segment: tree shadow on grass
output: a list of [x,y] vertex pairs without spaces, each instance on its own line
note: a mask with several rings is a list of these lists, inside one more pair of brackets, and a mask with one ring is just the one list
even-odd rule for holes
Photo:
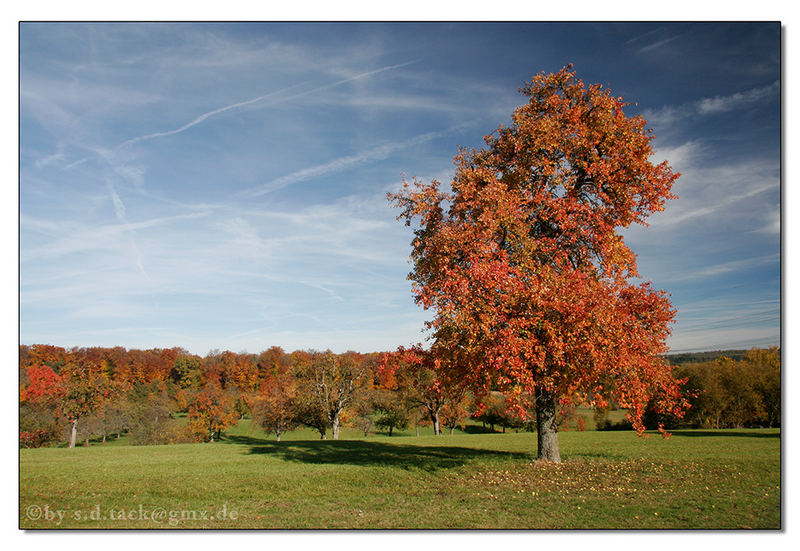
[[780,438],[780,431],[774,432],[741,431],[717,430],[696,430],[686,431],[676,430],[674,431],[670,431],[673,436],[680,437],[737,437],[760,438]]
[[314,464],[342,464],[372,466],[380,465],[398,467],[409,470],[416,469],[430,471],[455,468],[471,462],[493,462],[519,459],[528,460],[536,459],[534,454],[490,450],[453,446],[425,446],[361,440],[295,441],[274,442],[249,437],[231,436],[227,438],[232,442],[250,446],[247,453],[273,455],[287,461]]

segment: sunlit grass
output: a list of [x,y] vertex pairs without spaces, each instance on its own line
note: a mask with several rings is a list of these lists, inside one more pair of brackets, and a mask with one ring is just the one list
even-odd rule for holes
[[[21,527],[26,528],[86,528],[109,527],[148,528],[280,528],[745,528],[776,529],[780,527],[780,434],[778,430],[678,431],[669,439],[653,436],[643,439],[630,432],[566,432],[559,435],[564,463],[557,465],[535,462],[536,434],[524,433],[355,438],[358,431],[343,434],[353,440],[321,441],[313,431],[290,434],[280,443],[250,427],[245,419],[222,443],[129,447],[115,443],[82,448],[21,450]],[[138,518],[152,510],[164,511],[164,519]],[[126,519],[110,519],[110,511],[126,511]],[[64,511],[59,522],[57,514],[45,519],[46,511]],[[225,511],[224,519],[209,518]],[[171,524],[168,512],[177,511]]]

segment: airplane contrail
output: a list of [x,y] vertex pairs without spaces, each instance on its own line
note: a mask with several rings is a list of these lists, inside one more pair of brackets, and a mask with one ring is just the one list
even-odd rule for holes
[[[301,85],[297,84],[247,100],[235,103],[201,114],[189,123],[174,129],[145,135],[126,140],[115,148],[119,149],[146,140],[178,134],[220,113],[262,101],[282,94]],[[328,89],[379,73],[403,67],[418,62],[418,59],[403,63],[384,67],[363,73],[303,92],[282,98],[281,102],[286,101]]]

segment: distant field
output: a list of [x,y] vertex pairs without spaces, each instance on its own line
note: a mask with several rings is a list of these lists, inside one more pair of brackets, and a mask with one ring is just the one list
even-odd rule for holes
[[547,528],[673,528],[778,529],[780,525],[780,430],[677,431],[669,440],[655,435],[642,440],[631,432],[566,432],[559,435],[564,463],[557,465],[535,463],[536,436],[530,433],[430,435],[356,438],[356,431],[343,433],[353,440],[321,441],[311,430],[289,434],[280,444],[244,422],[219,443],[137,447],[121,445],[126,440],[88,447],[20,450],[20,527],[25,528]]

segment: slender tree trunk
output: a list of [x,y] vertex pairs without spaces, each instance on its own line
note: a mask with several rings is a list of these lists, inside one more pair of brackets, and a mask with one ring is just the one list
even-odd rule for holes
[[419,435],[419,425],[417,424],[415,424],[415,429],[417,438]]
[[106,443],[106,435],[104,432],[102,438],[102,443]]
[[449,428],[449,434],[452,436],[454,432],[454,427],[452,426],[450,427]]
[[561,462],[557,433],[556,410],[556,403],[555,396],[553,392],[543,388],[537,388],[535,392],[536,400],[537,427],[538,459],[550,462]]
[[332,423],[332,427],[333,439],[337,441],[339,437],[340,425],[338,414],[333,418]]
[[282,431],[278,430],[276,432],[276,441],[279,442],[281,441],[281,432]]
[[439,414],[438,410],[433,413],[432,418],[434,430],[434,434],[438,436],[439,435],[441,435],[440,423],[439,418]]
[[75,417],[72,423],[70,439],[69,444],[69,448],[73,448],[76,446],[77,436],[77,427],[78,419],[79,418]]
[[390,425],[389,428],[389,435],[391,438],[393,430],[393,426]]

